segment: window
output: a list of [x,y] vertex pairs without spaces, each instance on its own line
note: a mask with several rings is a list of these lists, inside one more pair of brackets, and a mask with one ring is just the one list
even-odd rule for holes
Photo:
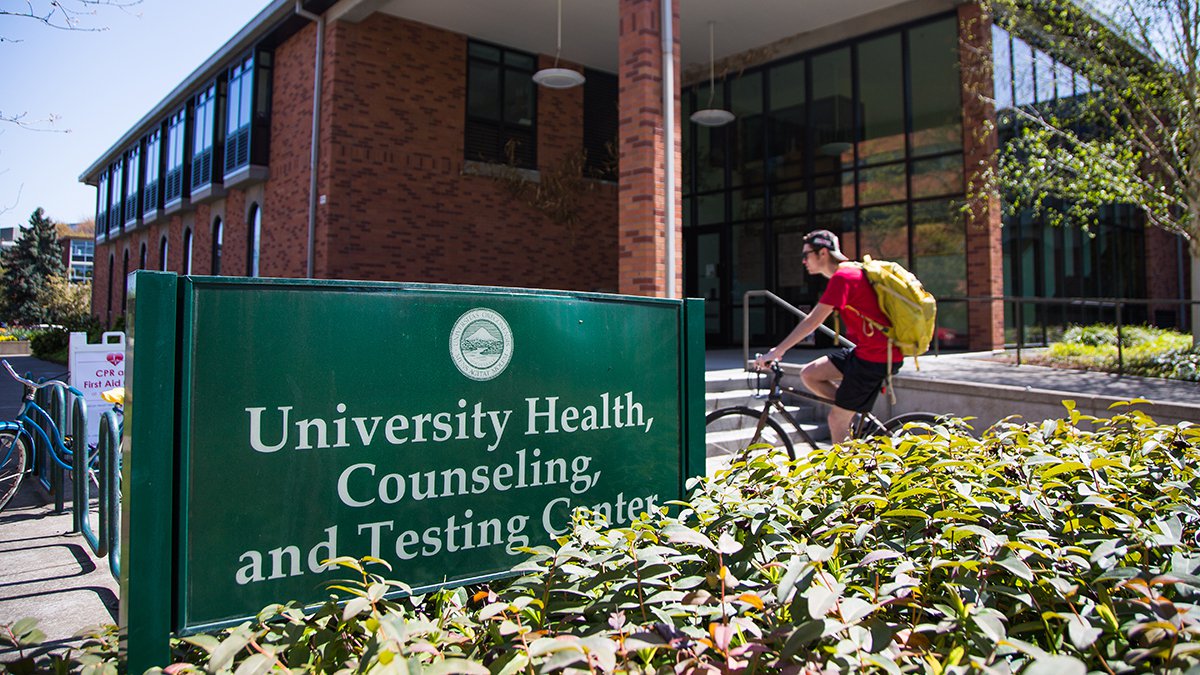
[[496,163],[511,163],[524,168],[536,168],[536,92],[532,79],[536,63],[532,55],[477,42],[470,42],[468,46],[467,111],[465,146],[465,159]]
[[107,170],[100,174],[98,181],[97,192],[97,207],[95,221],[96,233],[107,235],[107,213],[109,197],[109,174]]
[[618,107],[618,77],[614,74],[589,69],[585,71],[583,126],[583,142],[586,153],[585,170],[588,175],[607,180],[617,180],[617,172],[619,112]]
[[111,324],[113,304],[113,296],[115,269],[115,254],[110,253],[108,269],[107,298],[107,306],[106,313],[107,323]]
[[126,152],[125,157],[126,177],[125,181],[124,220],[127,225],[135,225],[141,213],[141,203],[139,191],[139,184],[141,175],[140,152],[140,146],[136,145]]
[[164,188],[164,204],[168,205],[181,199],[185,194],[185,163],[187,140],[186,133],[187,111],[186,107],[176,112],[168,121],[167,132],[166,163],[166,174]]
[[253,204],[251,208],[250,224],[248,236],[247,267],[247,276],[254,277],[258,277],[260,272],[260,252],[261,230],[261,210],[257,204]]
[[223,231],[222,219],[218,218],[214,221],[212,237],[211,275],[219,275],[221,272],[221,262]]
[[94,258],[94,254],[95,242],[90,240],[75,240],[71,242],[71,257],[72,261],[81,262],[92,262]]
[[122,198],[123,194],[122,175],[123,162],[119,160],[110,165],[110,183],[108,211],[108,220],[107,229],[110,236],[114,235],[120,232],[122,224]]
[[145,155],[144,160],[144,181],[142,207],[142,214],[153,214],[160,206],[160,198],[159,184],[161,168],[161,130],[156,130],[144,138]]
[[122,276],[123,284],[121,306],[121,314],[125,315],[127,308],[128,282],[129,262],[129,249],[125,248],[123,256]]
[[194,121],[192,138],[191,187],[193,191],[213,183],[213,168],[215,152],[215,138],[217,134],[218,83],[214,82],[195,97],[194,104]]
[[142,242],[140,246],[140,254],[139,259],[140,263],[138,269],[146,269],[147,265],[147,246],[145,242]]
[[911,99],[911,154],[917,156],[962,149],[962,130],[961,126],[962,98],[958,58],[958,31],[956,19],[952,18],[921,25],[910,30],[908,38]]
[[164,234],[160,240],[160,262],[159,267],[160,271],[168,271],[168,236]]
[[188,275],[192,274],[192,246],[193,242],[191,228],[184,231],[183,242],[183,247],[182,270],[183,274]]
[[228,75],[228,95],[226,121],[225,153],[224,170],[227,174],[250,163],[250,143],[252,112],[255,98],[253,90],[254,72],[254,60],[252,56],[248,56],[231,68]]

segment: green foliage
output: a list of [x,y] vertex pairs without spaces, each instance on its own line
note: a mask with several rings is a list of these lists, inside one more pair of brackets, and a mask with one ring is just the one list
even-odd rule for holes
[[82,633],[83,643],[77,648],[71,648],[61,652],[49,652],[41,647],[46,636],[37,626],[34,619],[24,619],[11,624],[0,625],[0,651],[5,652],[3,665],[7,672],[17,675],[28,673],[63,673],[76,672],[86,675],[115,675],[118,671],[118,635],[116,626],[106,626]]
[[677,515],[647,514],[627,528],[607,529],[594,515],[576,514],[574,530],[554,547],[531,548],[517,578],[485,588],[451,590],[393,601],[388,594],[407,589],[346,558],[334,562],[354,572],[354,580],[332,587],[343,599],[307,613],[292,605],[271,605],[250,622],[215,634],[183,638],[168,672],[263,672],[276,667],[302,672],[544,673],[555,672],[700,673],[897,672],[966,673],[1194,672],[1200,665],[1200,625],[1193,606],[1200,597],[1200,510],[1200,429],[1190,425],[1160,426],[1138,410],[1099,420],[1081,415],[1067,402],[1068,418],[1035,424],[1003,422],[976,439],[958,424],[941,425],[897,441],[878,439],[812,452],[793,463],[774,455],[755,455],[710,479],[696,479]]
[[994,14],[998,24],[1070,67],[1090,91],[1060,100],[1010,108],[999,117],[1007,138],[1000,149],[998,170],[977,186],[978,198],[999,189],[1012,213],[1029,208],[1048,223],[1087,227],[1097,223],[1108,204],[1125,203],[1138,207],[1148,224],[1183,235],[1192,245],[1192,257],[1200,257],[1200,174],[1196,170],[1200,156],[1200,60],[1196,27],[1200,0],[1148,0],[1104,4],[1106,16],[1075,0],[987,0],[984,6]]
[[[1128,326],[1121,329],[1122,356],[1124,360],[1124,372],[1128,374],[1194,381],[1200,381],[1200,350],[1195,349],[1191,335],[1145,326]],[[1117,332],[1115,326],[1103,324],[1085,326],[1071,326],[1059,341],[1051,344],[1045,353],[1029,356],[1030,362],[1048,365],[1118,372]]]
[[66,357],[69,344],[69,332],[63,329],[53,328],[38,333],[30,340],[30,348],[33,356],[38,359],[66,364]]
[[91,282],[80,283],[69,281],[65,276],[51,277],[39,296],[39,301],[46,311],[48,323],[64,326],[70,331],[87,331],[99,327],[99,322],[91,313],[91,296],[92,286]]
[[41,300],[53,278],[65,276],[62,250],[55,225],[46,218],[42,209],[38,207],[30,216],[29,225],[15,245],[0,256],[0,263],[6,271],[2,279],[2,296],[8,322],[28,325],[50,322],[50,315]]

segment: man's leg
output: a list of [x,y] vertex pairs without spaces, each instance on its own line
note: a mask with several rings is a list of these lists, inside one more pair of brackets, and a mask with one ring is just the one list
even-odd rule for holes
[[838,383],[842,378],[842,373],[827,357],[823,356],[804,365],[800,373],[802,381],[807,389],[816,395],[831,400],[835,399]]
[[831,442],[835,443],[841,443],[848,439],[850,434],[850,426],[856,411],[849,410],[836,406],[832,406],[827,418],[831,437]]

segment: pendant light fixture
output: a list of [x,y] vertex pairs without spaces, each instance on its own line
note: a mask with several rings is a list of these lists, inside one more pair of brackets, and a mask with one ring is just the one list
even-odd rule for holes
[[534,73],[532,78],[535,83],[541,86],[554,89],[566,89],[580,85],[585,82],[585,77],[580,73],[574,70],[565,68],[558,68],[558,62],[561,49],[562,33],[562,0],[558,0],[558,16],[556,48],[554,66],[550,68],[542,69]]
[[690,116],[690,120],[698,125],[712,127],[722,126],[736,119],[733,113],[725,109],[713,107],[715,88],[715,24],[712,20],[708,22],[710,37],[710,81],[708,107],[696,111]]

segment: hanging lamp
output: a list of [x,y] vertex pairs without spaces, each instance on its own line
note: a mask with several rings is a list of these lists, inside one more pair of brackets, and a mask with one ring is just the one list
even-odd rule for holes
[[696,111],[690,116],[690,120],[698,125],[710,127],[724,126],[735,119],[735,115],[728,110],[713,107],[713,103],[715,91],[715,22],[708,21],[710,37],[710,81],[708,107]]
[[562,33],[562,0],[558,0],[558,12],[557,35],[554,67],[542,69],[533,74],[532,78],[535,83],[541,86],[553,89],[566,89],[580,85],[585,82],[585,77],[577,71],[570,69],[558,67],[559,57],[561,49]]

